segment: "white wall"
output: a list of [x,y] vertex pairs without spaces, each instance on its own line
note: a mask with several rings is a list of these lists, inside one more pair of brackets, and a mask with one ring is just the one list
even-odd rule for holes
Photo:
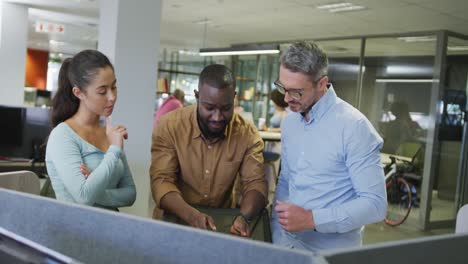
[[114,64],[117,81],[118,95],[117,104],[112,117],[112,123],[117,124],[123,124],[128,128],[129,138],[125,144],[125,150],[137,188],[137,199],[133,207],[122,211],[141,216],[148,216],[150,191],[149,176],[151,138],[156,85],[161,7],[161,0],[141,0],[137,1],[119,0],[100,0],[99,40],[98,49],[107,55]]
[[0,0],[0,104],[13,105],[23,105],[25,76],[25,66],[27,46],[28,15],[27,8],[24,6],[10,3]]

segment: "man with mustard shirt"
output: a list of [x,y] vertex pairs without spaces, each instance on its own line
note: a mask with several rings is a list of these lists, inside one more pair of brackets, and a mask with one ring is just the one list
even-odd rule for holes
[[235,79],[231,71],[223,65],[213,64],[204,68],[200,75],[198,89],[195,93],[197,105],[186,107],[170,113],[162,118],[153,133],[152,154],[152,162],[150,170],[152,194],[156,204],[153,217],[161,218],[164,213],[171,213],[189,225],[198,228],[216,230],[216,225],[212,217],[197,210],[194,206],[206,206],[214,208],[230,208],[235,204],[232,193],[237,175],[240,176],[242,200],[240,206],[240,213],[234,220],[230,229],[231,233],[242,236],[250,236],[249,222],[266,206],[267,187],[264,175],[264,168],[262,152],[264,145],[254,125],[233,112],[235,92]]

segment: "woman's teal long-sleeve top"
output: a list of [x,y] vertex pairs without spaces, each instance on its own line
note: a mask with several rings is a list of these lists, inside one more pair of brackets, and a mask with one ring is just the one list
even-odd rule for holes
[[[52,130],[48,140],[46,154],[46,164],[48,173],[58,200],[101,207],[108,208],[115,208],[132,205],[136,197],[136,191],[134,182],[123,150],[119,146],[111,145],[108,150],[104,152],[83,139],[65,123],[61,123]],[[84,163],[91,172],[86,179],[80,169],[80,163]]]

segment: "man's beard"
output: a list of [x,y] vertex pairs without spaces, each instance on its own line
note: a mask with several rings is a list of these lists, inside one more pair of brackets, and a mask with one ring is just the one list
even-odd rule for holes
[[227,124],[225,125],[223,129],[218,132],[213,132],[210,130],[208,125],[203,122],[200,116],[198,109],[197,110],[197,119],[199,127],[204,137],[208,139],[213,139],[220,138],[224,137],[224,134]]

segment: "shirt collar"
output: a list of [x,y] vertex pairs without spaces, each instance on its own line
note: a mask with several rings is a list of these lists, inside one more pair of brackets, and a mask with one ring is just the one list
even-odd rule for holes
[[327,89],[327,91],[319,100],[309,111],[310,121],[314,120],[315,119],[320,120],[327,111],[336,103],[337,97],[337,96],[331,83],[327,84],[328,91]]
[[198,124],[197,109],[197,107],[196,104],[194,108],[193,106],[193,110],[190,116],[190,120],[192,124],[192,127],[194,131],[193,135],[193,139],[197,138],[202,136],[202,134]]

